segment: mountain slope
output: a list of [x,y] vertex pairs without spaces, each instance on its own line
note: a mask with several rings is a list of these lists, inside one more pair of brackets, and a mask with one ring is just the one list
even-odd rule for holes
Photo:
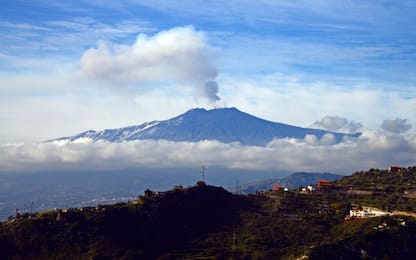
[[104,140],[111,142],[118,142],[145,139],[195,142],[205,140],[216,140],[220,142],[227,143],[238,142],[244,145],[249,145],[264,146],[275,138],[294,138],[301,139],[308,135],[314,135],[320,138],[326,134],[332,134],[336,142],[340,142],[344,136],[356,137],[360,134],[347,134],[330,132],[317,129],[303,128],[280,123],[276,123],[261,119],[240,111],[235,108],[223,108],[210,110],[200,109],[192,109],[183,114],[168,120],[162,121],[153,121],[136,126],[100,131],[87,131],[77,135],[53,140],[68,140],[73,141],[79,138],[90,138],[94,141]]

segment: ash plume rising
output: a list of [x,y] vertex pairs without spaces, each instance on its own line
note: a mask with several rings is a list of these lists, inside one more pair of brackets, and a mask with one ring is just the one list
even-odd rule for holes
[[207,81],[203,86],[202,90],[203,96],[207,98],[210,103],[215,103],[221,100],[221,99],[218,95],[219,86],[218,85],[216,81],[209,80],[211,81]]
[[211,104],[219,101],[218,91],[219,87],[215,80],[218,72],[213,60],[214,55],[212,50],[208,44],[204,33],[196,30],[191,26],[176,27],[169,30],[161,31],[153,35],[139,34],[132,45],[124,45],[101,42],[97,43],[97,46],[89,49],[83,53],[80,63],[81,71],[87,78],[98,81],[110,87],[117,87],[117,91],[124,89],[141,91],[157,87],[159,83],[187,83],[194,87],[194,92],[197,96],[205,99]]

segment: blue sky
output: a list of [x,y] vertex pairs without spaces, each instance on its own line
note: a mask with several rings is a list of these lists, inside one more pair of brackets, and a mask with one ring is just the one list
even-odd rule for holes
[[[321,0],[281,1],[24,1],[3,1],[0,14],[0,143],[30,143],[73,134],[89,129],[99,130],[138,124],[146,121],[167,119],[194,107],[234,106],[244,111],[269,120],[307,127],[317,127],[345,131],[359,127],[392,135],[415,136],[416,112],[416,1],[340,1]],[[208,81],[216,81],[219,91],[205,86]]]

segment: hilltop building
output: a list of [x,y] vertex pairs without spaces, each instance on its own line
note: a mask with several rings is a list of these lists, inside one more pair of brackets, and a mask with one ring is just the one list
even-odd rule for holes
[[331,181],[327,180],[319,180],[317,185],[318,189],[328,189],[333,187],[333,185]]
[[400,172],[402,168],[401,166],[395,165],[390,165],[387,169],[388,172]]

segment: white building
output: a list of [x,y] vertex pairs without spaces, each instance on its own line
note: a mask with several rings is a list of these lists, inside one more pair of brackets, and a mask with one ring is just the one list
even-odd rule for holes
[[374,208],[368,207],[363,207],[361,208],[354,208],[350,210],[350,215],[349,213],[350,218],[363,218],[376,217],[380,216],[389,215],[390,213]]

